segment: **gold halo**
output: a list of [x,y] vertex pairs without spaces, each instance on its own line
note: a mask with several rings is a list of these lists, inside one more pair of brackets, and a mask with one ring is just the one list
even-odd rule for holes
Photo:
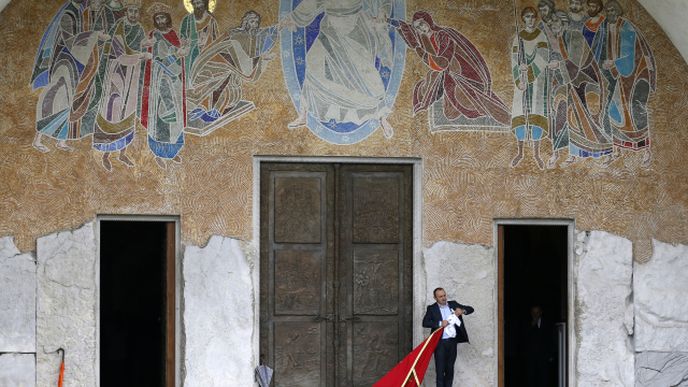
[[[193,7],[191,3],[191,0],[184,0],[184,5],[188,13],[193,13]],[[210,12],[214,12],[214,11],[216,7],[217,0],[209,0],[209,4],[208,7]]]

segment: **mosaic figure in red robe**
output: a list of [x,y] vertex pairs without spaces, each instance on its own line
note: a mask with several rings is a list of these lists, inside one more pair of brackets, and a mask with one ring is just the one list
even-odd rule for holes
[[[478,127],[485,126],[510,127],[511,114],[508,108],[492,90],[492,81],[489,69],[480,52],[466,37],[454,29],[437,25],[428,12],[419,11],[414,14],[411,24],[399,22],[399,29],[407,45],[417,53],[430,70],[423,79],[415,84],[413,94],[413,114],[435,108],[448,121],[462,119],[464,124]],[[431,119],[431,130],[434,123]]]

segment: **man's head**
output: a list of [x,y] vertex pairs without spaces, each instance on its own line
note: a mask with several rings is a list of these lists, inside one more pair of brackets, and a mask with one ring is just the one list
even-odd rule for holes
[[192,8],[193,6],[194,14],[197,16],[202,16],[209,8],[209,0],[191,0]]
[[542,317],[543,315],[543,310],[541,306],[539,305],[533,305],[530,309],[530,314],[532,319],[535,320],[536,320]]
[[554,12],[555,10],[555,6],[553,1],[551,0],[540,0],[538,4],[538,9],[540,10],[540,14],[543,20],[545,20],[549,19]]
[[617,0],[609,0],[605,7],[605,11],[607,18],[612,22],[616,22],[617,18],[622,16],[624,12],[620,4]]
[[587,0],[587,11],[589,16],[592,17],[597,16],[603,9],[603,5],[602,0]]
[[166,12],[158,12],[153,16],[153,20],[155,28],[161,31],[168,31],[172,26],[171,15]]
[[447,295],[444,289],[440,287],[437,287],[433,292],[433,296],[435,300],[436,300],[438,304],[443,306],[447,304]]
[[140,15],[140,6],[136,5],[128,5],[126,14],[127,20],[130,23],[136,23],[139,21]]
[[559,35],[563,33],[568,27],[570,21],[568,16],[569,15],[562,11],[555,12],[547,23],[550,28],[555,34]]
[[571,13],[577,14],[582,12],[583,10],[583,4],[582,0],[568,0],[568,8]]
[[532,29],[535,25],[537,18],[538,15],[536,10],[532,7],[526,7],[522,10],[521,14],[521,18],[525,25],[527,29]]
[[261,16],[256,12],[251,10],[251,11],[246,12],[242,18],[241,25],[241,30],[255,32],[260,26]]

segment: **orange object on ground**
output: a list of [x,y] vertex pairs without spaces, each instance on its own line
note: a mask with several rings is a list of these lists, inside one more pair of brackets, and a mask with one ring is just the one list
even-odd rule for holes
[[64,378],[65,364],[64,360],[65,356],[65,350],[61,348],[57,350],[62,352],[62,356],[61,361],[59,374],[58,381],[58,387],[63,387]]

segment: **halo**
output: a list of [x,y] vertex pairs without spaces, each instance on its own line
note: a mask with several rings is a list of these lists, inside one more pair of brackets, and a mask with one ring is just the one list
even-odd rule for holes
[[[188,12],[189,13],[193,13],[193,7],[191,3],[191,0],[184,0],[184,6]],[[208,9],[209,12],[214,12],[214,11],[216,7],[217,0],[209,0]]]

